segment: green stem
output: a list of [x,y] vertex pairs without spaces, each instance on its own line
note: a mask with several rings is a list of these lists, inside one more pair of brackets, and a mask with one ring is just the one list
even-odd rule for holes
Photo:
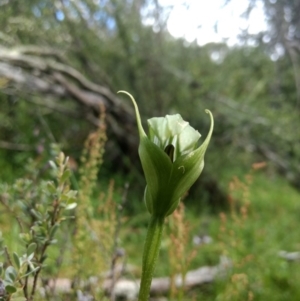
[[151,216],[147,234],[144,247],[143,255],[142,270],[142,275],[138,301],[148,301],[153,274],[158,256],[161,242],[162,234],[164,223],[164,217]]

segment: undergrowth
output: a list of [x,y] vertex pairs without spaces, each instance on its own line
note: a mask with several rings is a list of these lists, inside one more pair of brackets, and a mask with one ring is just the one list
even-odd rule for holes
[[[4,300],[17,300],[17,296],[24,296],[24,284],[31,285],[31,289],[27,289],[27,300],[36,296],[36,300],[75,300],[79,295],[94,300],[116,300],[113,288],[121,276],[131,279],[140,278],[141,244],[145,235],[148,217],[145,212],[124,215],[123,209],[128,203],[127,199],[128,183],[124,187],[116,187],[114,179],[103,181],[99,177],[106,137],[104,118],[106,112],[102,111],[100,126],[95,132],[90,134],[85,144],[76,182],[64,155],[60,155],[57,147],[52,151],[58,158],[54,169],[38,160],[31,160],[27,165],[27,171],[22,179],[17,179],[14,184],[1,183],[0,225],[2,234],[1,243],[2,280],[11,282],[5,295],[0,296]],[[233,300],[279,300],[300,300],[300,284],[299,261],[289,261],[279,256],[283,251],[292,252],[300,250],[299,214],[300,210],[299,193],[289,186],[285,180],[265,169],[263,164],[255,164],[245,175],[237,169],[226,168],[222,170],[221,179],[222,185],[227,188],[228,209],[214,213],[210,210],[198,210],[201,200],[189,201],[185,207],[183,203],[168,220],[162,242],[160,264],[155,273],[155,277],[161,276],[170,277],[171,285],[167,295],[170,300],[216,300],[220,301]],[[213,282],[186,289],[176,285],[176,276],[184,283],[187,272],[202,266],[217,266],[220,262],[220,258],[227,258],[228,265],[225,272]],[[59,204],[58,200],[62,200],[63,207],[69,209],[60,216],[54,217],[53,213]],[[61,278],[67,278],[69,282],[66,290],[62,291],[58,284]],[[40,279],[32,297],[29,297],[35,277]],[[71,190],[72,184],[78,191],[77,197]],[[134,193],[130,192],[131,203],[136,200]],[[60,179],[54,173],[61,168]],[[52,229],[55,223],[59,223],[56,230]]]

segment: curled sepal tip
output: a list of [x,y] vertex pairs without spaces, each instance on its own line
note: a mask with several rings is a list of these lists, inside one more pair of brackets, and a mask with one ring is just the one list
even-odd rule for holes
[[212,134],[214,126],[214,121],[213,116],[211,112],[211,111],[206,109],[205,111],[208,115],[209,113],[211,123],[210,124],[210,129],[208,134],[203,144],[205,145],[205,147],[206,149],[210,141]]
[[138,107],[134,98],[131,94],[126,91],[122,90],[121,90],[116,93],[121,93],[125,94],[130,97],[131,100],[134,106],[136,115],[138,129],[140,137],[140,138],[145,137],[146,137],[146,134],[142,126],[140,115]]

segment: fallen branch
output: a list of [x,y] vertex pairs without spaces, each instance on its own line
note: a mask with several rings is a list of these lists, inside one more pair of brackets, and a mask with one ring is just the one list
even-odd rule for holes
[[[104,104],[106,110],[108,127],[111,133],[115,135],[119,145],[128,150],[136,148],[138,143],[135,133],[135,116],[132,109],[128,103],[122,102],[120,98],[106,87],[92,82],[88,79],[79,71],[63,62],[62,56],[58,52],[51,49],[32,47],[28,46],[10,49],[0,46],[0,77],[2,80],[1,88],[4,93],[17,94],[21,91],[26,94],[30,95],[35,94],[49,96],[44,105],[64,114],[67,110],[55,100],[60,99],[68,99],[75,100],[82,109],[78,111],[84,113],[85,119],[97,125],[97,117],[99,116],[100,104]],[[78,118],[77,112],[67,112],[70,117]]]
[[[213,282],[217,277],[224,277],[231,266],[230,260],[226,257],[221,257],[220,263],[215,266],[207,266],[201,267],[195,270],[188,271],[184,283],[184,288],[187,289],[191,289],[200,286],[204,284]],[[125,298],[125,300],[134,300],[138,295],[140,279],[135,280],[119,279],[114,284],[113,293],[116,298]],[[159,278],[153,278],[150,292],[150,296],[167,295],[170,289],[170,277],[161,277]],[[67,293],[71,292],[72,288],[71,280],[67,279],[57,279],[55,282],[56,292],[58,293],[62,292]],[[110,294],[113,279],[105,279],[103,283],[102,287],[106,294]],[[179,289],[183,284],[182,279],[180,275],[175,275],[175,284]],[[47,288],[51,288],[55,281],[50,281]],[[96,282],[99,280],[94,278],[90,281]]]
[[300,252],[291,252],[283,251],[283,250],[279,252],[278,255],[282,258],[286,259],[288,261],[299,261],[300,259]]

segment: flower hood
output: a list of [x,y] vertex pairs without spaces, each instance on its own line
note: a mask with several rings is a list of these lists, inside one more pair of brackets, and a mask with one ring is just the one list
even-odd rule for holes
[[168,216],[176,209],[182,197],[185,193],[194,183],[200,175],[204,166],[204,155],[208,146],[213,130],[213,117],[210,111],[205,111],[210,115],[211,123],[209,132],[203,143],[197,148],[197,143],[201,135],[194,129],[190,126],[188,122],[184,121],[179,114],[153,118],[148,120],[149,132],[149,136],[147,136],[142,126],[141,120],[138,107],[134,99],[128,92],[119,91],[128,95],[131,99],[134,105],[135,109],[140,140],[139,149],[139,154],[147,184],[144,195],[145,204],[150,214],[158,216]]

